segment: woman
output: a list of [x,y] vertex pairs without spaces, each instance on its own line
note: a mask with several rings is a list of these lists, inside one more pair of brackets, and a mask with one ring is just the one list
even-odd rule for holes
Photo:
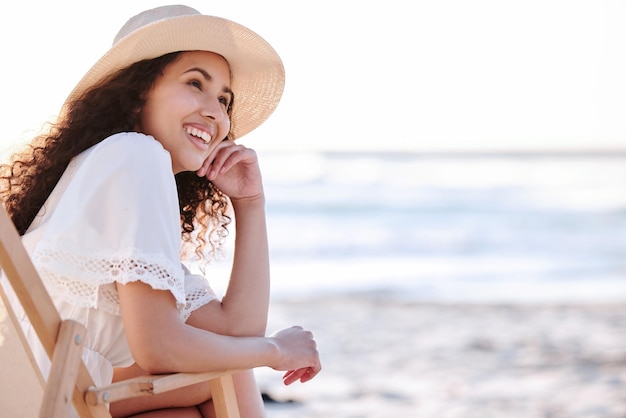
[[[68,97],[58,121],[3,167],[3,201],[62,317],[81,321],[88,329],[83,358],[98,385],[145,373],[194,372],[233,368],[246,369],[263,366],[285,371],[284,382],[308,381],[322,369],[312,334],[296,326],[265,337],[269,296],[269,268],[263,186],[255,152],[233,141],[260,125],[276,108],[284,87],[283,65],[271,46],[251,30],[224,19],[203,15],[186,6],[165,6],[136,15],[121,29],[112,48],[91,68]],[[113,416],[204,417],[213,415],[208,384],[199,384],[173,393],[113,403],[110,407]],[[236,224],[235,250],[230,280],[222,301],[217,298],[202,275],[194,275],[181,261],[206,263],[226,236],[232,215]],[[262,402],[251,370],[234,375],[242,417],[265,417]],[[45,374],[48,364],[41,349],[40,364]],[[36,338],[25,322],[24,328],[35,346]]]

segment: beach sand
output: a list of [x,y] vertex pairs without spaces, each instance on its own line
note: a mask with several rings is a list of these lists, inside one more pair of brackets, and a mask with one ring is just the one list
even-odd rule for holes
[[626,304],[580,305],[528,305],[429,304],[403,301],[397,298],[378,295],[326,296],[273,301],[270,313],[270,331],[294,324],[298,324],[315,331],[324,368],[316,379],[306,384],[282,385],[280,373],[267,369],[257,369],[257,375],[261,389],[277,402],[267,402],[269,418],[287,418],[430,417],[445,418],[626,417]]

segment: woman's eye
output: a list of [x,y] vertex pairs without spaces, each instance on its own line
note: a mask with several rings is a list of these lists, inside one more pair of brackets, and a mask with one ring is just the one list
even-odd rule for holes
[[198,80],[191,80],[188,84],[192,86],[201,90],[202,88],[202,83]]
[[219,100],[220,103],[227,108],[230,106],[230,102],[228,98],[224,97],[220,97]]

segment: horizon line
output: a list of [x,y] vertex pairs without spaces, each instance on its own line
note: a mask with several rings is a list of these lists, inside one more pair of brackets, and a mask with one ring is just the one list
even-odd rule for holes
[[329,156],[336,155],[351,155],[356,156],[360,155],[367,156],[371,155],[388,156],[409,156],[413,157],[420,156],[432,158],[433,157],[523,157],[533,158],[546,157],[585,157],[626,158],[626,148],[592,148],[586,149],[582,148],[568,149],[563,148],[541,149],[472,149],[452,150],[448,149],[432,150],[408,149],[390,149],[386,150],[370,149],[351,150],[349,149],[301,149],[259,150],[260,152],[277,153],[316,153]]

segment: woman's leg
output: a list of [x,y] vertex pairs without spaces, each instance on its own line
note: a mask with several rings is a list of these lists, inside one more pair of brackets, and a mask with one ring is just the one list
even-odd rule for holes
[[[237,397],[239,410],[241,417],[248,417],[261,418],[266,417],[262,398],[257,386],[253,371],[249,370],[233,374],[233,381]],[[204,418],[214,418],[215,414],[212,401],[208,401],[197,406],[201,413]]]
[[[144,415],[136,415],[148,411],[157,412],[157,410],[168,410],[172,408],[182,408],[193,407],[200,416],[196,406],[205,402],[211,398],[210,386],[208,382],[203,382],[161,394],[137,397],[116,402],[110,404],[110,409],[111,415],[115,418],[119,418],[133,416],[139,416],[144,417]],[[138,376],[145,375],[148,373],[135,364],[126,368],[118,368],[114,369],[113,382],[124,380]]]
[[[252,370],[248,370],[234,374],[233,379],[240,413],[242,417],[251,418],[265,418],[266,416],[262,397]],[[224,328],[224,324],[219,321],[221,307],[219,300],[214,300],[193,311],[187,322],[188,324],[198,328],[224,335],[232,335],[229,330]],[[204,417],[213,417],[213,415],[207,415],[209,409],[212,411],[212,401],[198,406]],[[264,331],[258,330],[254,332],[250,331],[250,335],[256,335],[261,336]]]
[[194,407],[190,407],[186,408],[175,408],[164,410],[160,410],[143,413],[129,417],[127,418],[203,418],[198,408]]

